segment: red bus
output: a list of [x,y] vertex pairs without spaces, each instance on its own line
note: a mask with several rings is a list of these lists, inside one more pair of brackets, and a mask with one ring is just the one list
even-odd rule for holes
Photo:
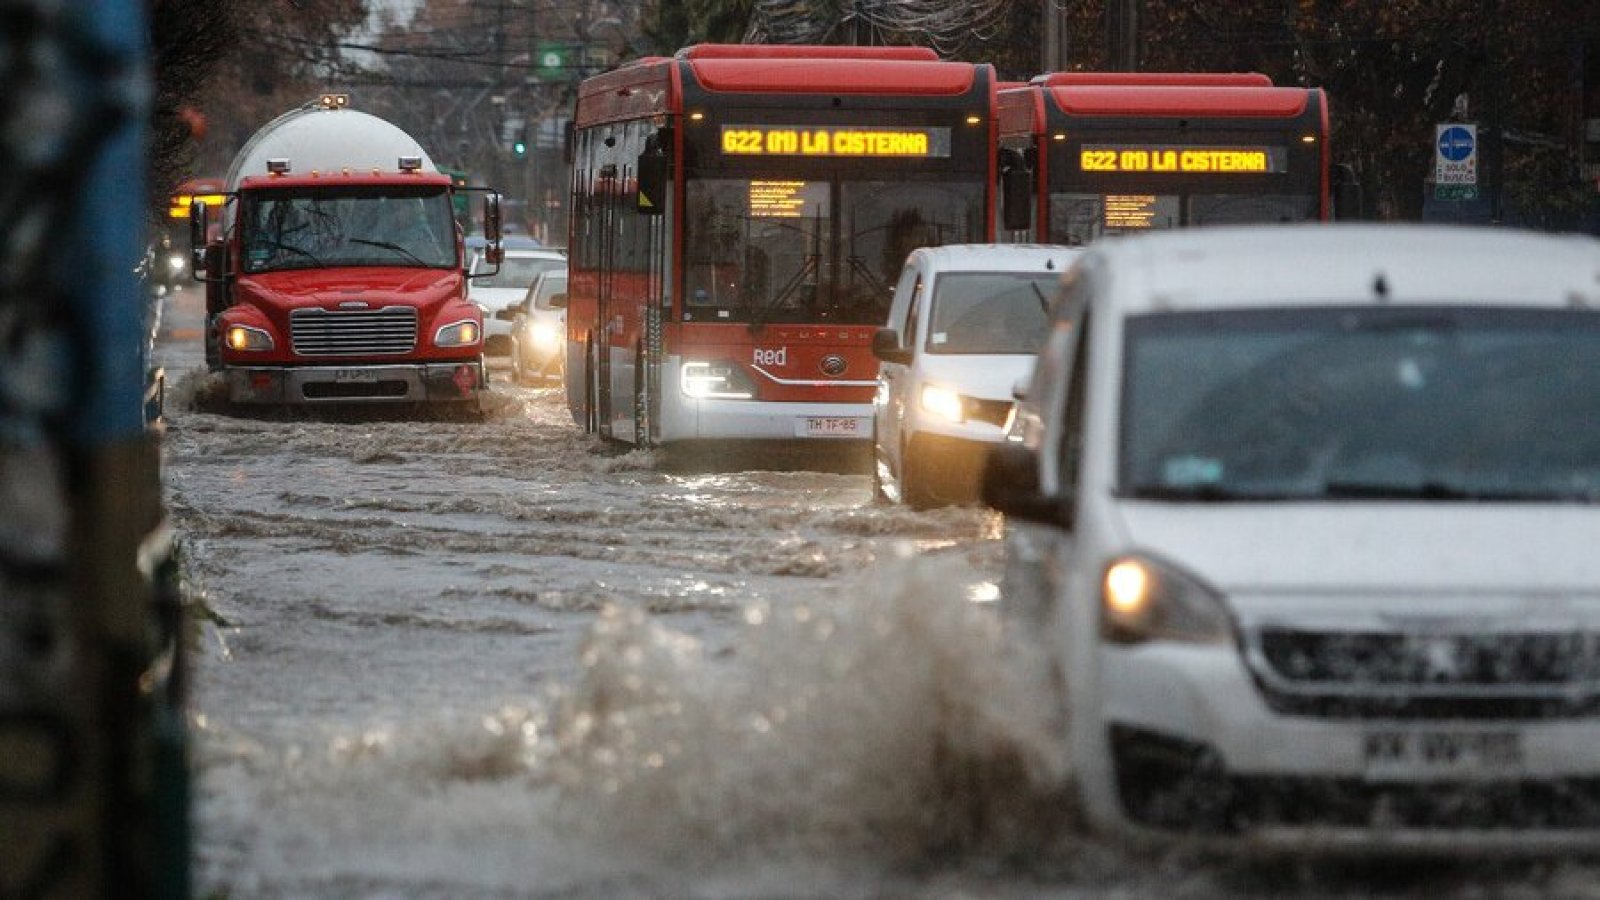
[[1267,76],[1255,73],[1082,73],[1041,75],[1025,86],[1000,91],[997,100],[1003,192],[1001,239],[1083,246],[1107,233],[1210,224],[1316,221],[1335,217],[1335,193],[1341,218],[1360,202],[1350,169],[1330,163],[1328,102],[1321,88],[1275,87]]
[[697,440],[870,439],[877,364],[869,349],[910,249],[935,244],[992,240],[996,152],[992,110],[997,82],[989,65],[942,61],[925,48],[696,45],[669,57],[647,58],[582,82],[575,117],[567,321],[567,401],[577,423],[610,439],[645,446]]

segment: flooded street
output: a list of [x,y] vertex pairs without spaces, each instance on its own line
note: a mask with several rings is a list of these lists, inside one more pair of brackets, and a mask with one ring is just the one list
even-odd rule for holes
[[1600,896],[1594,867],[1565,861],[1486,867],[1360,865],[1341,869],[1198,859],[1184,852],[1150,855],[1107,846],[1075,834],[1061,788],[1071,773],[1029,643],[1003,633],[995,608],[1001,548],[999,518],[972,508],[919,513],[873,505],[864,469],[723,470],[669,465],[650,452],[621,453],[574,427],[557,387],[513,387],[499,371],[484,422],[336,420],[308,416],[240,417],[220,410],[183,311],[191,292],[180,293],[160,354],[169,376],[164,480],[189,591],[213,617],[200,627],[193,660],[199,892],[234,897],[676,897],[1309,895],[1316,896]]

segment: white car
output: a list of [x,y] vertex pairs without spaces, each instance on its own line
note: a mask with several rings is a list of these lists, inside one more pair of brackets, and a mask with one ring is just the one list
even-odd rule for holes
[[567,268],[567,258],[563,252],[555,249],[509,249],[504,250],[504,260],[494,274],[478,274],[494,271],[493,267],[485,262],[481,250],[475,253],[469,266],[469,298],[483,310],[485,334],[485,354],[504,355],[510,352],[510,320],[496,315],[501,311],[514,306],[524,298],[529,287],[538,275],[549,270]]
[[1102,241],[1068,275],[1054,326],[1018,414],[1022,442],[1003,444],[985,478],[984,498],[1007,515],[1008,566],[1001,605],[1058,660],[1061,705],[1082,808],[1092,826],[1122,835],[1292,849],[1551,850],[1600,847],[1600,294],[1600,242],[1590,238],[1459,227],[1314,225],[1190,230]]
[[877,499],[903,502],[919,508],[977,500],[978,481],[990,446],[1004,439],[1016,384],[1029,373],[1048,321],[1047,310],[1064,272],[1081,250],[1048,246],[979,244],[921,248],[910,253],[894,292],[887,324],[874,335],[873,350],[881,362],[874,411],[874,494]]
[[519,382],[528,383],[540,378],[559,378],[563,377],[566,341],[565,317],[567,290],[567,270],[563,268],[542,273],[528,289],[522,302],[508,310],[511,318],[511,357],[513,376]]

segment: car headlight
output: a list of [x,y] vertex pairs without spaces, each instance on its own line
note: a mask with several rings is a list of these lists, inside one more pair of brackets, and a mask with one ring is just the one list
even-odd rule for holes
[[754,387],[742,370],[734,364],[721,362],[684,362],[680,374],[681,388],[684,394],[692,398],[701,399],[750,399],[754,397]]
[[470,320],[463,320],[443,326],[437,330],[434,341],[435,345],[441,347],[447,347],[470,346],[478,343],[482,329],[477,322]]
[[176,253],[168,255],[167,263],[170,270],[176,272],[180,272],[184,270],[187,265],[187,259],[184,254]]
[[240,325],[227,326],[225,333],[225,340],[226,346],[235,351],[266,351],[274,349],[274,342],[272,336],[266,330]]
[[958,423],[964,421],[964,404],[961,395],[953,390],[933,385],[923,385],[920,395],[920,405],[923,410],[951,422]]
[[531,327],[531,337],[534,344],[540,348],[546,350],[554,349],[560,344],[563,336],[551,325],[544,323],[537,323]]
[[1211,644],[1225,643],[1232,638],[1232,624],[1219,594],[1189,575],[1168,564],[1140,555],[1130,555],[1113,559],[1104,570],[1101,587],[1101,630],[1103,638],[1114,643],[1128,644],[1156,640]]

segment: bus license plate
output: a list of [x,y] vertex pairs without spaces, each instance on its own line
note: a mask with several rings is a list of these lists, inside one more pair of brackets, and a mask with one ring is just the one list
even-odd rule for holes
[[378,371],[371,369],[337,369],[334,373],[334,382],[341,383],[369,384],[378,382]]
[[1409,777],[1482,775],[1502,776],[1516,773],[1521,769],[1524,757],[1522,735],[1514,731],[1388,730],[1370,730],[1363,735],[1363,755],[1368,775],[1372,777]]
[[807,417],[802,421],[798,436],[813,437],[832,437],[851,438],[864,436],[866,432],[859,417]]

